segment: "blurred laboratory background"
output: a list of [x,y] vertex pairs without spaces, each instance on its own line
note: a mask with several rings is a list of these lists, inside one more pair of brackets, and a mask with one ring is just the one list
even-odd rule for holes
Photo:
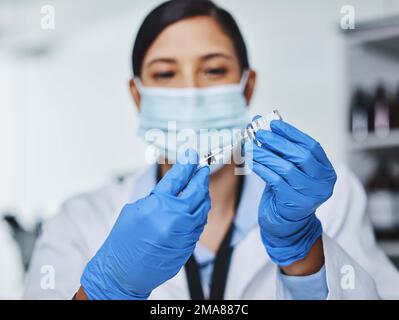
[[[22,289],[24,273],[28,265],[35,239],[40,232],[40,223],[55,214],[63,201],[79,193],[92,190],[109,180],[133,171],[145,164],[145,144],[136,136],[138,117],[128,90],[128,81],[132,74],[130,57],[135,34],[145,15],[161,0],[84,0],[80,1],[54,0],[0,0],[0,270],[0,298],[18,298]],[[319,140],[335,163],[346,163],[357,175],[368,193],[367,214],[373,222],[378,240],[391,259],[398,264],[399,258],[399,0],[246,0],[216,0],[237,18],[248,44],[252,67],[258,71],[259,80],[251,113],[262,114],[277,107],[287,120]],[[354,9],[355,29],[343,28],[342,21],[348,5]],[[43,29],[41,22],[50,5],[54,10],[54,28]]]

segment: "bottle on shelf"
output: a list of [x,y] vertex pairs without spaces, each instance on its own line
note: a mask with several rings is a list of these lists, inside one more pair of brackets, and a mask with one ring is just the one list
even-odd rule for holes
[[357,88],[354,93],[352,98],[350,110],[350,130],[354,139],[359,140],[365,140],[372,126],[370,114],[370,110],[369,106],[370,104],[370,100],[366,92],[362,88]]
[[390,114],[391,116],[389,99],[388,98],[385,87],[382,85],[378,85],[375,92],[374,99],[374,129],[376,136],[383,138],[388,136],[390,132]]
[[394,178],[391,170],[392,166],[386,160],[380,159],[376,169],[374,173],[368,181],[366,187],[368,194],[368,202],[367,211],[374,226],[380,230],[389,230],[398,228],[399,224],[399,215],[397,202],[399,193],[399,186],[398,181]]
[[394,129],[399,129],[399,85],[396,92],[396,93],[393,97],[391,107],[391,128]]

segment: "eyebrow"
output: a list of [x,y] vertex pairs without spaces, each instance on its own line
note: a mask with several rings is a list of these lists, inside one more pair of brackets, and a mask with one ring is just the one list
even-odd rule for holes
[[176,60],[172,58],[156,58],[152,60],[147,63],[147,65],[148,67],[156,63],[161,62],[165,63],[174,64],[176,63]]
[[[233,58],[231,55],[224,53],[210,53],[200,57],[200,60],[205,61],[207,61],[215,58],[219,58],[221,57],[229,60],[233,60]],[[159,62],[171,64],[176,64],[176,59],[172,58],[155,58],[147,63],[147,67]]]
[[206,61],[215,58],[221,58],[219,57],[225,58],[229,60],[233,60],[233,57],[231,55],[224,53],[211,53],[206,55],[202,57],[201,56],[201,60]]

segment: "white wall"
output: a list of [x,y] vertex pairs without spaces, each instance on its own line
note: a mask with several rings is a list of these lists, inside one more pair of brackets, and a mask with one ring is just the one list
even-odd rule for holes
[[[49,55],[36,58],[22,58],[0,47],[0,211],[8,208],[18,210],[28,222],[37,214],[52,215],[64,199],[78,192],[92,189],[109,177],[132,170],[144,164],[143,153],[145,145],[135,136],[137,128],[137,115],[127,89],[127,83],[130,73],[130,54],[135,33],[145,14],[157,1],[142,0],[128,1],[97,2],[89,1],[92,5],[76,7],[70,1],[53,1],[56,9],[56,29],[47,39],[55,48]],[[248,43],[253,67],[258,71],[259,81],[254,103],[253,113],[264,113],[277,105],[286,119],[318,139],[334,159],[341,160],[345,155],[344,142],[346,124],[343,120],[346,110],[342,93],[343,79],[342,39],[338,31],[341,5],[348,4],[355,6],[358,19],[375,18],[399,12],[399,1],[358,0],[354,1],[285,0],[281,1],[249,0],[218,0],[220,4],[225,5],[238,19]],[[36,29],[41,0],[29,4],[28,19]]]

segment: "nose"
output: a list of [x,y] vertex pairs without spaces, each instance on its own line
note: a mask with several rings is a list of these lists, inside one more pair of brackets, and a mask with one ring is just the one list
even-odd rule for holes
[[200,85],[195,67],[190,63],[185,63],[181,70],[181,80],[179,81],[181,86],[186,88],[199,87]]

